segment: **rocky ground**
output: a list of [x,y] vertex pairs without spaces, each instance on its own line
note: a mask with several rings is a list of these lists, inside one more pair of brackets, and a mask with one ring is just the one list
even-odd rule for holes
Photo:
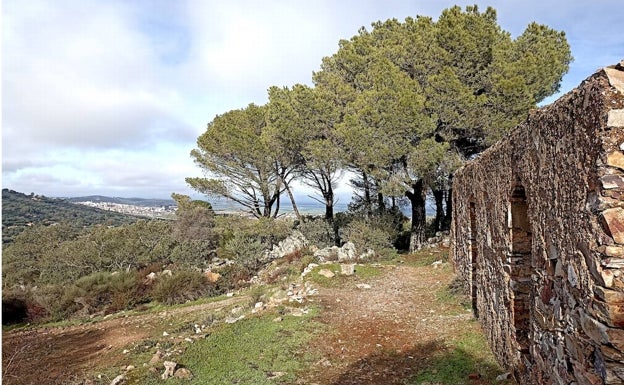
[[[249,297],[239,296],[216,302],[133,316],[118,315],[118,318],[66,327],[50,327],[4,332],[2,338],[2,383],[19,385],[36,384],[42,385],[51,384],[82,383],[95,368],[123,366],[127,349],[168,333],[176,325],[183,324],[185,319],[192,320],[197,314],[249,303]],[[196,333],[199,338],[202,333]]]
[[[340,285],[316,285],[312,289],[308,283],[303,300],[321,308],[318,320],[328,325],[328,331],[317,337],[306,349],[320,358],[308,371],[298,374],[297,384],[337,385],[360,384],[404,384],[421,370],[431,368],[432,362],[452,353],[455,340],[466,333],[480,333],[478,325],[472,318],[472,313],[460,305],[457,300],[442,301],[438,298],[454,277],[451,267],[442,265],[397,264],[380,266],[381,275],[366,280],[352,279],[342,280]],[[73,326],[40,328],[3,333],[3,383],[19,385],[26,384],[95,383],[83,380],[93,378],[94,368],[123,368],[127,363],[126,356],[146,346],[146,361],[150,360],[152,350],[167,336],[167,345],[162,347],[162,356],[157,357],[159,374],[164,370],[162,364],[168,354],[187,341],[204,336],[203,331],[209,330],[211,319],[200,320],[205,315],[225,308],[223,322],[236,322],[231,309],[249,307],[252,299],[245,296],[235,296],[221,301],[131,316],[118,314],[115,318]],[[466,373],[464,383],[473,385],[494,383],[490,380],[483,379],[478,370],[473,373]],[[112,375],[96,383],[114,383]],[[180,325],[195,325],[194,330],[187,330]],[[203,383],[197,377],[192,383]]]

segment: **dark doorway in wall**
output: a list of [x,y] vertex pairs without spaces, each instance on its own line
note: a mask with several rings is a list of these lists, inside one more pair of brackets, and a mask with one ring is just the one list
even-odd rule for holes
[[471,202],[469,206],[470,224],[470,238],[469,240],[471,268],[470,270],[471,274],[471,300],[473,312],[476,318],[478,318],[477,297],[477,279],[476,279],[478,263],[478,253],[476,229],[476,206],[474,202]]
[[511,309],[516,340],[520,351],[524,354],[528,354],[529,345],[530,317],[529,311],[531,287],[531,261],[532,239],[531,227],[528,215],[528,204],[524,186],[517,185],[510,196],[509,221],[511,248],[508,262],[510,266],[510,283],[513,297],[511,304]]

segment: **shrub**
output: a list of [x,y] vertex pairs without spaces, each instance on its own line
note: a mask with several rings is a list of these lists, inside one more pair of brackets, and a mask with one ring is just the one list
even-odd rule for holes
[[299,260],[303,257],[303,253],[301,249],[297,249],[297,250],[287,254],[283,257],[286,262],[290,264],[291,264],[295,261]]
[[344,229],[343,240],[353,242],[358,252],[362,253],[370,249],[374,250],[378,254],[384,254],[393,248],[392,243],[392,234],[388,230],[378,226],[378,223],[372,223],[368,221],[359,219],[353,221]]
[[276,283],[280,281],[284,278],[294,273],[294,269],[290,266],[286,265],[281,265],[270,271],[264,279],[267,284],[272,284]]
[[255,239],[263,245],[265,249],[271,249],[273,245],[286,238],[290,235],[293,223],[289,220],[276,219],[268,218],[252,219],[239,216],[220,216],[215,218],[216,224],[215,231],[220,234],[221,242],[221,246],[224,246],[236,237],[247,237]]
[[335,245],[335,235],[333,226],[323,218],[309,218],[306,222],[300,223],[298,229],[306,238],[310,243],[319,247],[320,248],[329,247]]
[[240,263],[234,263],[221,268],[217,271],[222,277],[216,282],[218,292],[225,292],[241,288],[247,286],[247,283],[253,275],[249,269]]
[[46,285],[33,290],[32,294],[34,302],[45,309],[49,320],[56,321],[64,319],[78,311],[82,306],[74,300],[81,296],[82,292],[76,286],[72,285],[67,286],[61,285]]
[[155,285],[152,292],[154,299],[162,303],[169,305],[177,304],[198,299],[203,296],[216,294],[216,290],[213,284],[209,282],[203,274],[198,271],[182,270],[176,272],[171,276],[162,276]]
[[[99,272],[80,278],[75,284],[84,294],[84,305],[89,307],[91,313],[93,311],[105,310],[111,312],[125,309],[131,307],[134,303],[133,293],[137,286],[136,273],[128,272],[111,273],[105,272]],[[115,306],[111,307],[110,306],[115,298]]]
[[240,263],[251,271],[256,271],[260,266],[260,257],[265,249],[262,243],[256,238],[249,236],[236,234],[234,237],[227,242],[224,248],[230,254],[235,256],[236,261]]

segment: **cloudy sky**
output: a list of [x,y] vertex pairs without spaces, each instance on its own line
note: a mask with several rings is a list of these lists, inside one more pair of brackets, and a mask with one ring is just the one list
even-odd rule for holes
[[420,15],[437,17],[443,9],[456,4],[462,6],[478,3],[482,11],[490,4],[497,9],[499,24],[516,37],[532,20],[565,31],[575,59],[562,84],[562,92],[569,91],[598,68],[624,59],[621,0],[551,0],[497,1],[395,0],[270,0],[258,1],[176,0],[3,0],[2,6],[2,188],[53,196],[77,196],[90,194],[167,198],[173,192],[190,194],[183,178],[202,175],[189,156],[197,138],[215,115],[253,103],[264,104],[269,86],[288,86],[298,83],[311,84],[311,73],[319,69],[321,58],[336,52],[339,39],[352,37],[362,25],[368,27],[373,21]]

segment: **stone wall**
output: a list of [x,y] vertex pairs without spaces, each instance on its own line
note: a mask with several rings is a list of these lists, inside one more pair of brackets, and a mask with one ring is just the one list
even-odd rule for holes
[[597,72],[575,89],[547,107],[531,112],[527,120],[513,130],[501,141],[456,173],[453,186],[452,257],[457,273],[465,279],[466,289],[470,291],[474,310],[500,363],[512,372],[520,384],[624,384],[624,67],[620,64]]

